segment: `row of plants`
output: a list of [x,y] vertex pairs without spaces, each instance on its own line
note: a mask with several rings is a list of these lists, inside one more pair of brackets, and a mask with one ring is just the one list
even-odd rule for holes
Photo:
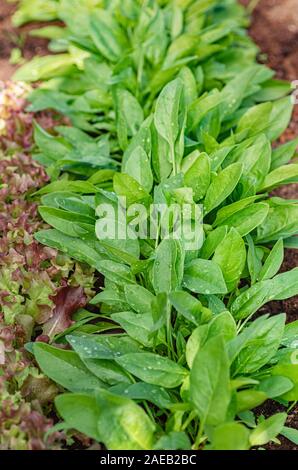
[[[60,449],[64,447],[66,442],[70,446],[75,440],[89,447],[91,441],[75,432],[67,433],[56,431],[47,438],[47,433],[55,423],[52,411],[52,403],[59,390],[54,383],[43,375],[31,356],[24,350],[24,345],[36,337],[42,338],[42,331],[48,331],[55,325],[56,332],[74,323],[78,308],[85,306],[94,293],[92,289],[94,284],[93,269],[76,261],[54,249],[43,246],[34,239],[34,232],[47,226],[38,215],[37,204],[28,197],[39,188],[47,183],[49,179],[44,169],[30,157],[30,152],[33,142],[33,113],[25,113],[26,99],[31,87],[20,83],[0,82],[0,171],[1,175],[0,198],[0,353],[0,450],[31,450]],[[38,116],[39,123],[46,128],[52,128],[58,121],[52,113],[44,113]]]
[[[44,374],[65,391],[56,397],[55,406],[62,421],[53,430],[76,429],[110,449],[246,449],[263,446],[282,434],[297,441],[297,430],[285,427],[288,412],[297,400],[298,382],[296,352],[298,322],[286,324],[286,314],[260,315],[257,311],[270,301],[286,299],[298,294],[298,268],[279,274],[285,247],[297,248],[298,201],[269,196],[271,190],[297,181],[298,165],[293,163],[298,139],[278,147],[272,145],[287,128],[292,113],[291,86],[286,82],[274,79],[272,71],[256,62],[257,49],[245,32],[248,22],[246,11],[233,0],[113,1],[43,1],[45,17],[40,17],[40,3],[22,0],[15,22],[60,19],[64,26],[51,25],[34,31],[34,35],[49,38],[52,55],[35,59],[18,70],[15,79],[41,83],[30,95],[30,113],[51,109],[66,117],[72,125],[58,125],[49,133],[35,123],[35,159],[45,167],[51,182],[32,195],[39,204],[39,214],[51,228],[38,231],[34,237],[40,243],[65,254],[98,272],[97,293],[86,310],[81,310],[76,322],[67,327],[44,329],[42,340],[28,343],[26,347]],[[103,239],[95,236],[100,216],[97,208],[102,204],[111,206],[117,219],[123,196],[129,206],[143,204],[147,225],[151,204],[162,204],[167,208],[152,237],[145,239]],[[193,249],[186,249],[186,239],[175,237],[175,221],[170,212],[173,204],[191,206],[191,226],[199,223]],[[285,411],[266,418],[252,411],[270,398],[284,406]],[[162,237],[165,221],[171,220],[171,235]],[[131,227],[141,222],[131,217],[124,222]],[[109,224],[118,223],[111,217]]]

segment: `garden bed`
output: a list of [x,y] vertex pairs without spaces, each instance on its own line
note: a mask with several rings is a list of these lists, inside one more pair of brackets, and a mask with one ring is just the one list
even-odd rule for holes
[[[298,12],[296,0],[261,0],[252,15],[252,23],[250,29],[250,34],[260,48],[262,56],[259,58],[275,70],[279,78],[291,81],[297,80],[298,74]],[[287,314],[288,321],[295,321],[298,317],[298,301],[297,297],[278,303],[274,303],[271,307],[271,313],[277,313],[284,310]],[[296,104],[291,122],[288,128],[280,139],[281,142],[286,142],[294,138],[298,135],[298,107]],[[298,184],[292,184],[276,190],[276,194],[288,199],[297,199],[298,195]],[[298,254],[296,250],[286,250],[285,259],[282,269],[286,271],[298,265]],[[242,0],[242,4],[248,4],[247,0]]]
[[[264,56],[261,60],[265,60],[268,65],[276,71],[279,78],[293,81],[297,80],[298,74],[298,12],[296,0],[262,0],[256,8],[253,14],[252,23],[250,29],[250,34],[259,46]],[[285,301],[271,304],[271,311],[272,314],[282,311],[286,312],[288,321],[293,321],[298,319],[298,298],[296,297]],[[282,143],[295,138],[298,134],[298,106],[296,105],[290,126],[281,138]],[[285,260],[282,267],[285,271],[298,265],[298,254],[296,250],[287,250],[285,256]],[[276,194],[289,199],[296,199],[298,196],[298,185],[294,184],[278,190],[277,189]],[[298,447],[294,445],[284,438],[281,438],[282,442],[282,446],[270,446],[269,448],[277,450],[298,450]],[[298,410],[296,406],[293,410],[288,420],[289,425],[298,430]],[[269,403],[264,407],[259,408],[261,412],[269,416],[279,408],[273,403]]]
[[[298,15],[294,0],[281,1],[263,0],[258,5],[253,14],[253,19],[250,34],[259,46],[261,50],[259,61],[268,63],[277,73],[279,78],[290,80],[298,79]],[[8,64],[12,48],[16,47],[22,50],[22,55],[26,60],[39,55],[47,55],[47,42],[42,39],[33,38],[27,35],[33,26],[29,25],[16,29],[11,27],[10,16],[16,7],[7,4],[0,0],[1,9],[0,22],[0,80],[8,80],[18,65]],[[71,289],[77,289],[76,284],[83,274],[78,266],[69,267],[63,271],[63,276],[59,276],[59,267],[53,281],[55,285],[54,290],[58,289],[65,302]],[[276,301],[267,304],[259,310],[257,315],[267,313],[277,314],[281,312],[286,312],[288,324],[298,319],[298,296],[289,299]],[[68,313],[68,320],[71,314],[79,307],[84,307],[90,297],[102,287],[102,278],[98,278],[91,291],[93,272],[87,272],[85,280],[85,293],[81,290]],[[39,404],[39,412],[34,407],[23,415],[27,416],[23,424],[32,442],[34,441],[28,422],[34,416],[39,419],[41,433],[50,427],[56,419],[52,421],[42,415]],[[298,136],[298,108],[296,105],[290,126],[280,138],[280,143],[287,142]],[[257,409],[257,416],[262,415],[269,417],[276,413],[285,411],[285,406],[269,400]],[[285,253],[285,258],[279,272],[284,273],[298,266],[298,251],[288,249]],[[288,199],[298,199],[298,184],[291,184],[274,191],[272,194]],[[281,445],[269,443],[267,449],[281,450],[285,449],[298,450],[297,446],[289,441],[284,437],[280,437]],[[57,117],[50,114],[36,114],[42,126],[50,130]],[[36,249],[46,250],[41,254],[41,261],[47,260],[54,264],[57,270],[55,259],[57,255],[55,251],[49,251],[34,242]],[[286,425],[298,430],[298,412],[296,407],[289,412]],[[92,442],[78,433],[72,436],[74,447],[90,446]],[[20,157],[20,176],[25,167],[21,166],[28,164],[31,172],[39,166],[30,160],[30,156]],[[48,179],[44,173],[39,174],[36,169],[38,183],[27,186],[30,192],[41,185]],[[63,432],[53,436],[53,448],[59,448],[64,438]],[[42,224],[36,212],[36,208],[32,206],[32,219],[35,224]],[[30,446],[43,449],[42,435]],[[57,293],[55,298],[52,291],[51,300],[57,308],[61,301]],[[47,335],[41,335],[40,341],[48,341]],[[95,307],[88,307],[90,312],[96,311]],[[32,391],[32,387],[28,388],[27,397]],[[34,28],[43,24],[34,23]],[[72,263],[66,258],[65,263]],[[70,327],[69,320],[65,322]],[[18,38],[19,33],[22,37]],[[31,141],[28,146],[30,149]],[[26,195],[25,191],[22,196]]]

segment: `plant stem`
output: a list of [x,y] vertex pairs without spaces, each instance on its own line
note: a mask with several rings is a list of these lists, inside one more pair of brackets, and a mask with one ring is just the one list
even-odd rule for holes
[[160,231],[161,225],[160,221],[158,221],[158,225],[156,234],[155,247],[155,251],[157,248],[159,243]]
[[287,410],[288,415],[290,411],[294,408],[295,408],[297,404],[297,400],[295,401],[291,404]]
[[243,322],[240,320],[237,325],[237,335],[241,332],[244,327],[248,322],[254,314],[256,312],[254,312],[248,316]]
[[167,318],[166,325],[167,333],[168,353],[168,354],[171,359],[174,354],[173,341],[172,334],[171,315],[171,306],[168,300],[167,305]]
[[171,154],[171,158],[173,170],[173,175],[174,177],[177,173],[176,169],[175,154],[175,149],[174,144],[171,144],[170,149]]
[[153,423],[155,423],[155,420],[152,412],[147,402],[145,401],[143,402],[144,408],[145,408],[147,413],[150,417]]
[[183,431],[186,430],[189,425],[194,418],[195,418],[196,414],[193,410],[189,415],[188,418],[187,418],[182,426],[181,430]]
[[200,442],[203,434],[204,426],[204,422],[200,421],[198,434],[197,435],[195,442],[193,446],[193,449],[196,450],[199,448]]

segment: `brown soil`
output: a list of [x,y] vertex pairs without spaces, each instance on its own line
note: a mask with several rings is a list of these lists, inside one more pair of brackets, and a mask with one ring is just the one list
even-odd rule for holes
[[[0,0],[0,80],[9,80],[18,66],[9,63],[11,52],[13,48],[18,48],[22,50],[22,56],[26,59],[30,59],[36,55],[45,55],[48,53],[47,46],[47,41],[43,39],[32,37],[30,37],[29,33],[33,26],[27,25],[17,29],[12,26],[11,17],[16,8],[16,4],[7,3],[6,0]],[[34,28],[39,27],[38,23],[34,23]]]
[[[276,71],[279,78],[294,80],[298,79],[298,4],[297,0],[261,0],[253,13],[253,21],[250,33],[252,37],[262,50],[268,57],[267,64]],[[241,3],[249,3],[243,0]]]

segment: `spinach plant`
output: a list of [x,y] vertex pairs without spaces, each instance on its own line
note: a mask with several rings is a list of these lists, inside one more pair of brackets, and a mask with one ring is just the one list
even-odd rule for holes
[[[36,233],[37,240],[95,268],[104,278],[104,286],[91,302],[98,310],[98,325],[105,325],[92,333],[79,325],[53,339],[55,343],[67,343],[72,351],[36,342],[31,349],[42,371],[68,392],[56,398],[57,410],[66,424],[101,442],[109,449],[248,449],[253,446],[262,446],[285,430],[286,413],[278,413],[267,419],[255,419],[252,410],[270,398],[287,405],[298,400],[297,364],[293,360],[298,331],[297,322],[285,326],[285,314],[254,316],[259,309],[270,301],[286,299],[298,294],[298,268],[279,274],[286,246],[297,247],[298,201],[269,196],[272,189],[297,181],[298,165],[292,162],[298,140],[273,149],[271,144],[286,130],[292,111],[289,83],[274,80],[272,71],[256,62],[257,49],[244,32],[248,23],[244,9],[233,0],[183,1],[75,1],[80,13],[80,25],[73,15],[73,1],[63,0],[48,3],[55,8],[51,14],[65,22],[66,27],[44,28],[34,33],[51,39],[50,49],[60,54],[35,59],[17,72],[16,78],[31,81],[41,80],[43,84],[32,92],[29,109],[35,111],[51,108],[68,117],[74,126],[59,126],[52,135],[35,125],[36,159],[46,166],[52,182],[34,194],[40,199],[39,213],[52,228]],[[163,204],[166,209],[153,234],[144,239],[103,238],[97,236],[98,206],[104,202],[118,211],[124,196],[130,205],[141,204],[145,207],[143,222],[149,223],[151,204]],[[182,208],[186,202],[191,209],[190,226],[199,221],[192,250],[187,249],[187,239],[175,237],[175,223],[169,214],[172,204]],[[28,14],[24,0],[15,21],[38,19],[38,11]],[[166,237],[163,231],[166,219],[172,221]],[[115,224],[115,216],[110,216],[109,225]],[[123,225],[132,223],[128,216]]]

